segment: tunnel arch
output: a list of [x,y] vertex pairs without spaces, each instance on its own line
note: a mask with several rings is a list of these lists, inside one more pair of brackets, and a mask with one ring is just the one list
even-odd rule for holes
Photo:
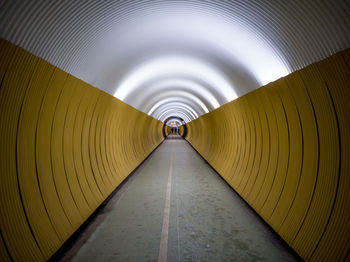
[[167,137],[166,130],[165,130],[167,125],[167,121],[168,122],[173,119],[175,119],[179,121],[181,124],[182,122],[183,128],[184,126],[184,131],[182,135],[183,138],[186,138],[187,134],[187,127],[186,123],[183,118],[182,118],[178,116],[171,116],[166,119],[165,120],[163,125],[162,132],[165,139]]
[[[98,3],[91,0],[67,4],[64,0],[52,2],[44,1],[15,0],[5,2],[0,11],[1,22],[0,26],[1,36],[35,54],[65,71],[119,98],[138,109],[147,113],[158,101],[148,99],[156,92],[160,94],[168,92],[169,84],[159,85],[163,81],[182,81],[183,90],[189,86],[183,82],[188,81],[210,92],[209,96],[203,95],[206,91],[194,93],[206,105],[210,111],[261,86],[335,53],[347,47],[350,40],[348,32],[350,7],[343,1],[300,1],[286,4],[281,0],[271,3],[264,1],[200,1],[196,0],[152,1],[133,1],[133,5],[126,1],[106,1]],[[193,61],[203,68],[208,68],[213,72],[219,72],[225,81],[221,84],[205,81],[193,71],[173,67],[174,71],[156,75],[152,79],[142,78],[128,94],[123,91],[123,84],[132,73],[142,69],[152,71],[152,65],[159,63],[164,69],[169,65],[171,57],[185,61]],[[229,93],[226,97],[220,90],[225,86]],[[213,105],[210,101],[214,97],[218,104]],[[173,33],[169,32],[168,28],[173,28]],[[181,90],[180,85],[174,89]]]
[[178,109],[185,112],[189,115],[191,120],[198,118],[198,115],[195,110],[192,109],[188,104],[181,102],[171,102],[173,103],[168,103],[158,108],[158,110],[154,112],[153,116],[158,119],[161,119],[161,116],[168,110],[174,110]]
[[159,120],[161,121],[166,119],[168,117],[172,115],[176,115],[184,119],[184,121],[188,123],[189,122],[191,121],[191,117],[189,116],[187,112],[182,109],[168,109],[170,110],[166,110],[161,116]]

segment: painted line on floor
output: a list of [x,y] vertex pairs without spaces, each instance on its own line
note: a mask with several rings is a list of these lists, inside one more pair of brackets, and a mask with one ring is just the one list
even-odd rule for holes
[[176,210],[176,218],[177,230],[177,234],[178,250],[178,261],[181,261],[180,250],[180,236],[179,219],[179,207],[178,198],[177,177],[175,175],[175,194]]
[[171,150],[171,155],[169,171],[167,187],[165,205],[163,219],[163,224],[162,228],[160,245],[158,258],[158,262],[166,262],[167,260],[168,239],[169,222],[170,218],[170,208],[171,188],[172,183],[173,163],[173,153]]

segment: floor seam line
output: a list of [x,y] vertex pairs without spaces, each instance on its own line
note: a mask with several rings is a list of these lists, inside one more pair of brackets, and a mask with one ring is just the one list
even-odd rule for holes
[[169,222],[170,218],[170,208],[171,188],[172,179],[173,167],[173,153],[171,149],[171,154],[169,172],[168,178],[166,195],[164,212],[163,217],[163,222],[161,236],[159,252],[158,258],[158,262],[166,262],[167,260],[168,240]]

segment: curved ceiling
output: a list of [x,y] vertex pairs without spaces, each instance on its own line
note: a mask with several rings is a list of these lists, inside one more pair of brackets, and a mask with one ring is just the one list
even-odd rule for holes
[[0,3],[0,36],[14,43],[41,57],[65,71],[113,95],[140,110],[162,120],[174,115],[189,121],[258,87],[335,53],[350,46],[350,9],[349,2],[344,0],[292,1],[277,0],[273,1],[258,0],[254,1],[174,0],[95,1],[91,0],[80,1],[60,0],[53,1],[37,0],[13,0]]

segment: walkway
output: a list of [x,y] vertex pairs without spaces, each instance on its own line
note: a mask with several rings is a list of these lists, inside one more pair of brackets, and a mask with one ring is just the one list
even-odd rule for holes
[[129,183],[123,186],[125,190],[120,197],[116,196],[115,203],[104,219],[79,250],[73,261],[247,261],[295,261],[295,259],[276,237],[229,187],[223,181],[190,146],[187,142],[179,137],[173,136],[167,140],[137,169]]

